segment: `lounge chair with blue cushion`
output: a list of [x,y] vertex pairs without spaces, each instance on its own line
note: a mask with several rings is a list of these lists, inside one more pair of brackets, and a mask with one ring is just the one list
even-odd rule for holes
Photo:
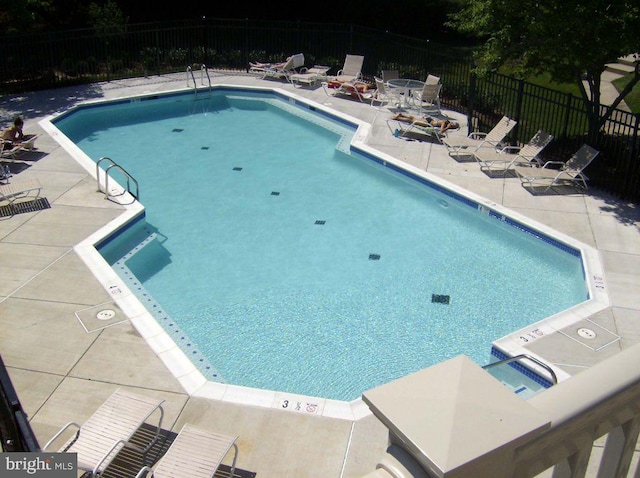
[[524,187],[534,188],[538,185],[546,186],[544,192],[558,185],[576,185],[587,190],[587,178],[584,172],[586,168],[596,157],[600,152],[585,143],[567,162],[550,161],[546,163],[541,167],[536,167],[516,166],[514,169],[521,182]]
[[142,478],[150,475],[156,478],[212,478],[227,454],[233,446],[235,452],[230,472],[228,476],[233,478],[235,470],[238,452],[236,441],[238,437],[224,435],[207,431],[187,424],[181,430],[167,451],[162,457],[155,467],[145,466],[137,473],[136,478]]

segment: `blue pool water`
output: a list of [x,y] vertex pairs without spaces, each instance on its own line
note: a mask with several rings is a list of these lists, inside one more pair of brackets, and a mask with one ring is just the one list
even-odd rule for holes
[[364,390],[462,353],[482,364],[488,363],[492,341],[588,298],[579,256],[496,218],[380,164],[363,154],[346,152],[353,129],[266,94],[229,92],[196,101],[188,94],[83,108],[56,121],[56,126],[94,160],[107,155],[130,172],[140,183],[141,202],[146,206],[146,218],[101,248],[102,253],[209,379],[235,384],[343,400],[356,399]]

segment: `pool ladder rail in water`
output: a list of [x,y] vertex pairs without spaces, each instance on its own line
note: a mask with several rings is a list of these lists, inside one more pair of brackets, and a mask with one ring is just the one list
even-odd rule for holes
[[[515,356],[509,357],[486,365],[482,367],[515,393],[525,399],[529,398],[534,395],[543,390],[547,387],[535,381],[531,378],[526,376],[523,372],[511,366],[511,371],[517,374],[523,380],[517,380],[517,384],[512,380],[503,378],[491,372],[492,369],[524,360],[530,361],[542,368],[549,374],[552,386],[558,383],[557,375],[550,366],[534,357],[526,354],[520,354]],[[539,386],[537,390],[530,386],[524,383],[525,381],[532,382],[536,382]]]

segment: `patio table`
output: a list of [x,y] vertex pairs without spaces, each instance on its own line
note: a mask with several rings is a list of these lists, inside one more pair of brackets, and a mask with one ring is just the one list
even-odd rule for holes
[[423,81],[412,79],[406,79],[403,78],[399,79],[392,79],[388,80],[387,87],[391,90],[396,90],[401,100],[400,106],[406,107],[408,101],[409,101],[413,91],[417,90],[421,91],[425,84]]

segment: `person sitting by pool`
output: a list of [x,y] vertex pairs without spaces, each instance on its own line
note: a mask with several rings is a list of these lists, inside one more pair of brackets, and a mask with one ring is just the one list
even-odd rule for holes
[[23,132],[24,123],[21,117],[17,116],[10,127],[3,131],[2,136],[2,149],[5,150],[20,146],[24,147],[27,149],[33,149],[36,135],[31,134],[26,136]]
[[460,127],[459,123],[445,119],[439,119],[431,117],[416,117],[402,113],[398,113],[390,119],[405,122],[425,127],[428,126],[440,128],[440,133],[444,133],[450,129],[459,129]]

